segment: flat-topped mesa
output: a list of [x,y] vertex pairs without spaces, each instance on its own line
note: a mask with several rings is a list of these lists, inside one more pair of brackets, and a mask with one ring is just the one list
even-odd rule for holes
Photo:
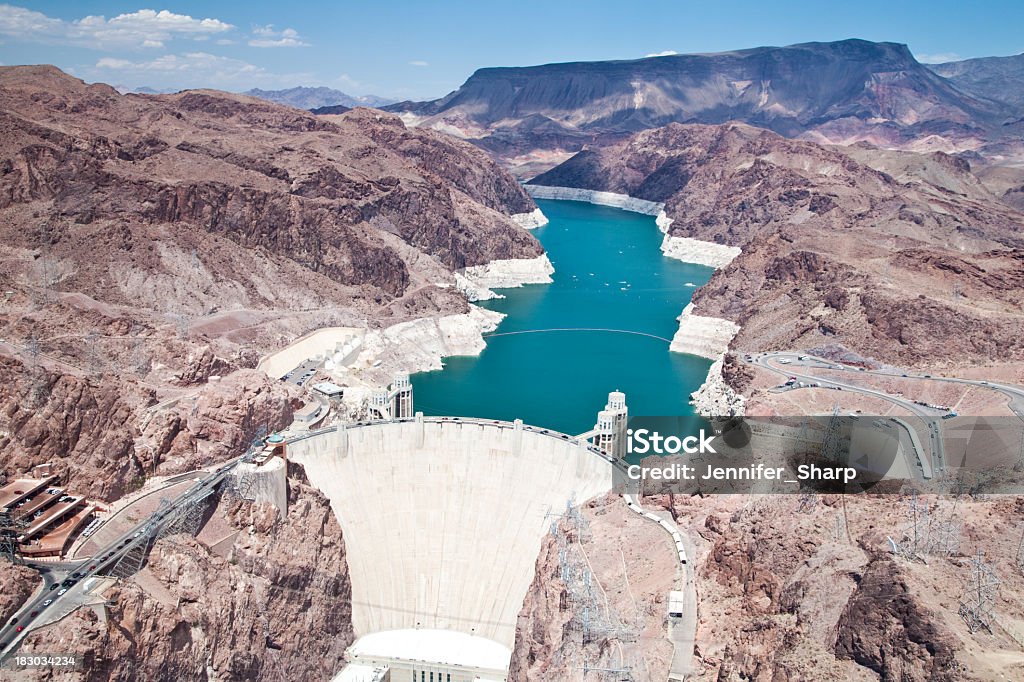
[[457,90],[431,102],[403,102],[387,107],[422,126],[457,131],[515,164],[548,156],[553,148],[576,151],[614,142],[625,136],[675,122],[718,124],[730,121],[745,121],[791,137],[806,135],[838,143],[878,139],[895,146],[928,137],[947,143],[969,143],[1001,137],[1004,123],[1020,115],[995,90],[1008,79],[987,77],[993,85],[979,97],[939,76],[916,60],[906,45],[851,39],[776,47],[762,47],[711,54],[678,54],[631,60],[557,63],[525,67],[484,68],[477,71]]

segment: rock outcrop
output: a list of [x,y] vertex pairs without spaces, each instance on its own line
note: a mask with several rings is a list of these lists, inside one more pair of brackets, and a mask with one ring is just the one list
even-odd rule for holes
[[[886,535],[901,537],[905,524],[900,507],[887,497],[846,499],[822,496],[806,507],[793,495],[759,497],[723,496],[702,499],[680,496],[659,498],[681,527],[700,543],[695,569],[700,615],[695,655],[696,679],[729,682],[740,680],[981,680],[1016,674],[1019,662],[985,657],[995,649],[1016,648],[1016,643],[979,645],[962,625],[955,604],[968,566],[956,559],[930,557],[926,565],[889,555]],[[992,507],[985,503],[976,518],[972,509],[965,510],[965,523],[991,524]],[[991,660],[992,669],[971,668],[980,660]],[[952,581],[951,589],[940,596],[934,590]]]
[[486,300],[498,297],[491,289],[500,288],[517,288],[526,284],[542,284],[551,282],[554,269],[545,253],[533,259],[497,260],[484,265],[470,267],[456,274],[457,285],[470,301]]
[[[79,611],[55,625],[29,635],[22,652],[57,651],[75,653],[86,662],[85,680],[146,679],[328,680],[343,667],[343,651],[354,639],[351,623],[351,594],[342,535],[325,498],[305,482],[300,468],[289,479],[289,517],[279,521],[274,507],[229,499],[222,499],[204,531],[234,539],[226,550],[219,544],[220,554],[188,535],[171,536],[157,543],[143,572],[109,590],[105,622],[89,609]],[[45,679],[43,673],[25,679]]]
[[21,565],[11,563],[7,558],[3,556],[0,560],[0,572],[4,577],[3,584],[4,588],[0,593],[0,622],[7,623],[41,584],[39,575],[36,571]]

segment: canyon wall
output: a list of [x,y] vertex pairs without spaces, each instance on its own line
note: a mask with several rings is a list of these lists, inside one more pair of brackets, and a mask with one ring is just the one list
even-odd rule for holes
[[[187,535],[169,536],[156,544],[142,573],[109,589],[105,617],[101,620],[92,608],[81,609],[56,624],[28,635],[21,650],[25,653],[62,651],[75,654],[85,661],[83,680],[138,679],[213,680],[328,680],[344,665],[343,652],[353,640],[351,592],[345,543],[326,499],[304,481],[301,469],[292,467],[288,485],[288,517],[279,520],[276,508],[233,499],[222,499],[207,521],[199,538],[230,541],[215,554],[204,542]],[[49,679],[49,672],[23,672],[23,679]]]
[[729,347],[741,351],[800,350],[838,345],[859,355],[905,366],[1018,360],[1024,356],[1023,241],[1019,231],[1024,215],[986,190],[965,160],[940,153],[918,154],[860,146],[838,148],[790,139],[748,125],[728,123],[719,125],[670,125],[637,133],[608,146],[588,148],[531,181],[530,187],[550,185],[537,196],[636,197],[613,200],[651,214],[663,204],[667,251],[683,255],[703,241],[718,245],[719,269],[693,296],[692,315],[729,321],[739,329]]

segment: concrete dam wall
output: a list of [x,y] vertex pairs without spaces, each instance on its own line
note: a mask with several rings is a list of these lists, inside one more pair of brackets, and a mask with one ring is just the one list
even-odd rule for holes
[[548,513],[560,514],[571,497],[578,503],[611,490],[613,466],[602,456],[556,434],[510,424],[429,420],[371,424],[327,432],[289,445],[288,458],[303,465],[310,481],[328,497],[345,536],[353,594],[353,624],[357,637],[380,631],[424,628],[450,630],[487,638],[512,649],[517,618],[533,575],[540,544],[553,519]]

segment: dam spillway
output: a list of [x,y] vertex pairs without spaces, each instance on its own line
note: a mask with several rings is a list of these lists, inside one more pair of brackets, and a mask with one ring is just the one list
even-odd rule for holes
[[[378,633],[427,630],[486,638],[510,651],[514,644],[517,618],[532,579],[541,542],[552,521],[550,514],[561,514],[569,499],[579,503],[611,490],[613,463],[584,444],[559,434],[505,421],[422,419],[384,422],[327,431],[289,443],[288,458],[304,467],[309,481],[326,495],[342,529],[352,587],[352,621],[357,639]],[[402,637],[394,637],[392,659],[401,659]]]

